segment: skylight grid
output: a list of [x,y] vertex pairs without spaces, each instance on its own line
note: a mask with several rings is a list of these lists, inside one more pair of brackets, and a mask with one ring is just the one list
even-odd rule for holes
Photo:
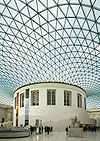
[[11,92],[20,86],[28,83],[46,81],[60,81],[75,84],[82,87],[86,90],[88,95],[93,95],[99,94],[100,88],[99,89],[100,81],[100,8],[100,4],[99,0],[38,0],[1,0],[0,3],[0,78],[2,78],[0,81],[0,87],[7,87],[11,88]]

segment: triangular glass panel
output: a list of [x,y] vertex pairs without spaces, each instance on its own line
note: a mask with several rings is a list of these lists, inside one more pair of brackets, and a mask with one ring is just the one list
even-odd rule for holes
[[[69,6],[67,4],[65,5],[61,5],[60,7],[63,12],[65,15],[66,17],[66,13],[67,11]],[[67,2],[67,1],[66,0],[66,2]]]
[[95,19],[92,8],[87,17],[87,18],[95,21],[95,20],[94,17]]
[[37,3],[38,7],[38,12],[40,12],[44,10],[45,10],[44,2],[43,4],[42,1],[37,1],[38,5]]
[[74,18],[68,18],[68,21],[71,26],[71,29],[73,27],[76,19]]
[[48,18],[47,16],[48,21],[51,21],[55,19],[55,18],[52,14],[52,12],[48,11]]
[[69,6],[68,10],[67,17],[75,17],[75,16],[70,6]]
[[[37,5],[36,0],[32,0],[31,4],[30,2],[29,4],[30,8],[35,12],[37,12]],[[31,14],[32,14],[32,13],[31,12]]]
[[19,10],[21,10],[25,5],[25,3],[18,0],[16,2]]
[[75,15],[76,17],[80,8],[80,5],[77,4],[73,5],[75,4],[71,5],[72,8]]

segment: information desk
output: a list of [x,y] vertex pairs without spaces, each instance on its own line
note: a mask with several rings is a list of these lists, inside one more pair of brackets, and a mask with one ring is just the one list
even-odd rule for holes
[[71,137],[83,137],[83,128],[69,128],[68,131],[68,135]]
[[21,128],[0,128],[0,138],[17,138],[26,137],[30,136],[30,130],[29,129]]

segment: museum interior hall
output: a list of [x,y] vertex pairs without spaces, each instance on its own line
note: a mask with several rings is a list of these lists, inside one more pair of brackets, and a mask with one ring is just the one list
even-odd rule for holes
[[12,140],[27,141],[25,140],[34,141],[86,141],[100,141],[100,0],[0,0],[0,141],[8,141]]

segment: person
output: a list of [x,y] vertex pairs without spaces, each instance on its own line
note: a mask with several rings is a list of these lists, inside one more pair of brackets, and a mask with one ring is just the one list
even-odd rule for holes
[[39,127],[39,134],[41,134],[41,127]]
[[30,134],[32,135],[33,128],[34,127],[30,126]]
[[42,134],[43,132],[43,125],[42,127]]
[[49,125],[48,127],[47,125],[47,133],[49,136],[50,129]]
[[33,126],[33,133],[36,133],[36,128],[37,127]]
[[66,129],[66,135],[68,135],[68,127],[66,127],[65,131]]
[[51,125],[50,130],[51,133],[53,131],[53,127]]
[[3,127],[3,124],[1,124],[1,127]]
[[47,126],[45,126],[44,130],[45,128],[45,132],[47,132]]
[[40,134],[43,133],[42,130],[42,120],[40,120],[39,132]]

